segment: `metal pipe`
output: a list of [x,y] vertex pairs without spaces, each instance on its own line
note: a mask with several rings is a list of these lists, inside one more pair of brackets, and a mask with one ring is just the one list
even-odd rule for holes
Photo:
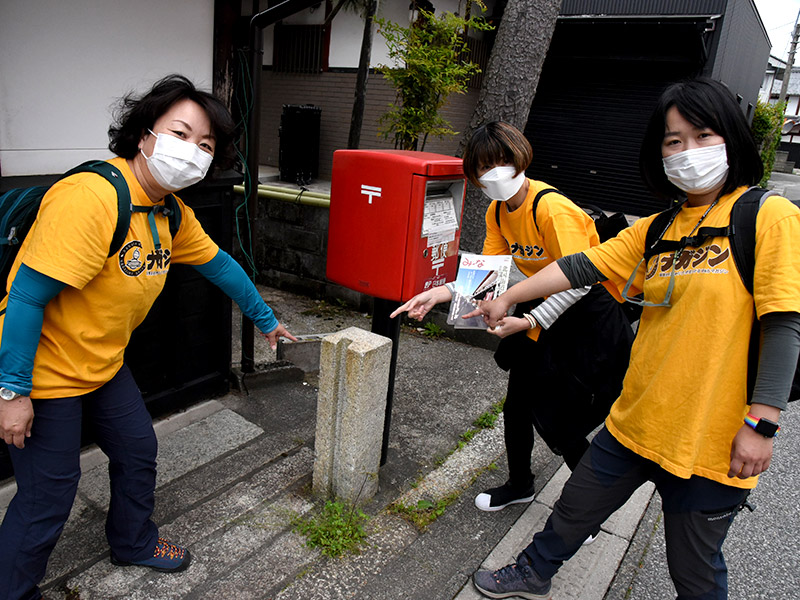
[[[286,0],[278,5],[254,15],[251,20],[249,36],[250,44],[250,70],[252,90],[252,100],[248,117],[246,176],[245,181],[247,187],[245,198],[248,208],[248,225],[244,241],[249,252],[257,208],[257,196],[255,189],[258,183],[259,153],[260,119],[261,77],[263,65],[263,29],[282,19],[316,4],[319,0]],[[254,355],[254,324],[243,315],[241,331],[242,352],[241,369],[243,373],[250,373],[255,370]]]
[[297,195],[301,195],[304,197],[313,197],[317,198],[330,199],[330,193],[326,192],[300,189],[268,184],[259,184],[259,190],[267,190],[276,191],[282,193],[288,193]]
[[[330,208],[330,199],[322,197],[311,197],[304,194],[298,198],[298,195],[291,191],[285,192],[278,191],[273,189],[268,189],[260,185],[256,195],[259,197],[270,198],[303,205]],[[245,190],[245,186],[241,185],[237,185],[233,188],[236,193],[244,194]]]

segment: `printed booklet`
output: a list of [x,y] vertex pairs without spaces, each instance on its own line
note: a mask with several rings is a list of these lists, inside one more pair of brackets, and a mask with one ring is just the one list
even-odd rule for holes
[[507,290],[512,258],[512,255],[487,255],[463,254],[460,258],[458,273],[455,283],[455,292],[452,299],[447,323],[458,329],[487,329],[482,317],[473,317],[469,319],[461,318],[475,309],[479,300],[492,300]]

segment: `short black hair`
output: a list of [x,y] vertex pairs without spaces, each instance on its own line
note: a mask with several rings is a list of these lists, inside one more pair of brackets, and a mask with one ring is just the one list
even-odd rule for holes
[[235,125],[227,108],[219,99],[210,93],[200,90],[186,77],[178,74],[171,74],[156,82],[150,90],[140,97],[132,92],[121,98],[115,113],[114,123],[109,127],[109,148],[114,154],[127,159],[133,159],[139,152],[138,145],[143,135],[154,126],[155,122],[177,102],[188,98],[203,108],[209,118],[212,132],[216,139],[213,165],[221,169],[229,169],[235,162]]
[[501,121],[492,121],[481,126],[475,130],[465,148],[462,159],[464,172],[468,180],[478,187],[483,187],[478,180],[479,169],[483,166],[507,163],[515,166],[516,175],[525,170],[531,163],[533,154],[531,145],[521,132],[511,124]]
[[673,200],[681,197],[685,194],[667,179],[662,163],[662,146],[665,132],[667,111],[674,106],[685,119],[697,127],[709,128],[725,140],[729,170],[726,180],[719,195],[728,194],[741,185],[754,186],[763,178],[763,165],[753,135],[738,103],[728,87],[719,81],[704,77],[684,81],[670,85],[662,94],[648,123],[641,148],[639,164],[641,175],[646,185],[659,197]]

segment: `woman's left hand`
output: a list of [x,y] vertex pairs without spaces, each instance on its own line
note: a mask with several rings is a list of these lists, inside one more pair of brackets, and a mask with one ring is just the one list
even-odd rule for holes
[[505,317],[504,319],[500,320],[494,328],[490,327],[487,329],[488,333],[504,338],[520,331],[525,331],[530,329],[530,323],[526,318],[510,317]]
[[773,451],[773,438],[767,438],[753,430],[750,426],[744,424],[733,439],[731,450],[731,460],[728,477],[744,479],[755,476],[767,470],[770,464]]
[[278,324],[278,326],[270,332],[266,334],[263,334],[268,341],[272,350],[276,350],[277,346],[277,342],[280,337],[283,337],[293,341],[298,341],[292,334],[288,332],[282,324]]

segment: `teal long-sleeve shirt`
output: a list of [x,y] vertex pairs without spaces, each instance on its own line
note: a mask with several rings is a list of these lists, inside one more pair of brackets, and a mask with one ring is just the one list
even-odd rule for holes
[[[10,289],[3,329],[2,343],[0,347],[0,387],[5,387],[23,395],[30,395],[32,388],[32,374],[35,355],[42,329],[45,306],[67,285],[22,264]],[[209,263],[194,266],[204,277],[217,286],[237,303],[242,311],[264,333],[269,333],[279,325],[272,310],[263,300],[255,287],[239,264],[224,251],[220,250]]]

